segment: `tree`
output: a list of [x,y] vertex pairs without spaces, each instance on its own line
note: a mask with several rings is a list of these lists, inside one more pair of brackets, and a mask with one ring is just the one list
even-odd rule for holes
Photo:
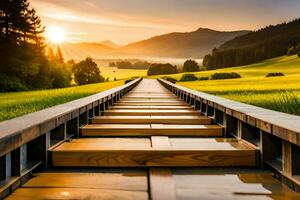
[[133,67],[131,62],[127,61],[119,61],[121,62],[116,62],[116,67],[120,69],[132,69],[132,67]]
[[177,72],[177,67],[172,65],[168,63],[166,64],[151,64],[150,69],[149,67],[147,74],[149,75],[147,76],[155,75],[172,74],[178,73]]
[[60,47],[58,45],[57,47],[57,51],[56,56],[57,62],[63,64],[64,63],[64,59],[63,54]]
[[290,56],[295,54],[296,52],[296,50],[293,46],[289,48],[288,49],[287,55]]
[[[0,5],[0,73],[10,79],[19,83],[14,85],[20,88],[15,88],[11,87],[1,90],[8,91],[13,91],[26,88],[29,89],[35,89],[44,85],[49,86],[49,64],[45,55],[44,48],[43,37],[44,27],[42,27],[41,21],[34,9],[30,7],[28,0],[1,0]],[[1,79],[0,82],[5,80]],[[36,85],[40,83],[40,86]]]
[[86,59],[74,65],[73,70],[74,75],[76,83],[79,85],[95,83],[100,82],[104,82],[104,78],[100,75],[100,71],[97,65],[93,60],[92,58],[86,58]]
[[[232,40],[226,42],[220,46],[212,51],[211,56],[206,58],[204,63],[207,69],[217,69],[222,68],[239,66],[251,64],[260,61],[288,54],[290,55],[294,55],[298,53],[297,46],[300,41],[300,17],[290,22],[267,27],[235,38]],[[296,47],[296,51],[294,50]]]
[[109,67],[116,67],[116,66],[115,62],[110,62],[109,65]]
[[185,62],[183,68],[183,72],[195,72],[200,71],[200,68],[197,62],[193,60],[188,60],[186,61]]
[[300,50],[297,55],[299,58],[300,56]]

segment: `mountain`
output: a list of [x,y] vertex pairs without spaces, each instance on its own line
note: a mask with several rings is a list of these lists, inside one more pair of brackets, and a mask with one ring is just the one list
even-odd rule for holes
[[108,47],[116,49],[119,48],[120,48],[124,45],[117,44],[109,40],[106,40],[99,43],[100,44],[101,44]]
[[100,58],[112,56],[115,52],[116,50],[103,44],[97,43],[64,43],[60,46],[66,59],[83,59],[86,57]]
[[222,68],[231,67],[250,64],[260,61],[284,55],[286,55],[288,48],[296,46],[300,43],[300,18],[287,23],[283,23],[276,25],[271,25],[259,30],[236,38],[232,40],[226,42],[217,49],[213,50],[211,54],[206,56],[204,60],[204,65],[210,69]]
[[239,36],[249,33],[249,31],[242,31],[224,32],[201,28],[193,32],[180,33],[176,32],[154,37],[143,41],[133,43],[128,45],[121,48],[120,49],[122,52],[136,56],[164,57],[185,58],[189,57],[194,58],[201,58],[209,52],[214,48],[217,47],[227,41]]
[[123,47],[110,41],[105,41],[98,43],[65,43],[60,46],[66,59],[82,59],[88,56],[90,56],[96,59],[107,58],[113,58],[132,57],[137,58],[148,57],[161,58],[165,57],[170,58],[202,58],[214,48],[235,37],[249,33],[249,31],[243,31],[223,32],[201,28],[193,32],[181,33],[171,33],[155,37],[145,40],[129,44]]

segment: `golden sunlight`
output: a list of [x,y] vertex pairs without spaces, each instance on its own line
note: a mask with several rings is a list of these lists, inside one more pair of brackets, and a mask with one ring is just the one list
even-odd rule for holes
[[49,41],[50,42],[57,44],[64,42],[66,38],[65,39],[66,34],[64,29],[60,27],[55,26],[51,26],[46,29],[45,37],[46,35],[46,37]]

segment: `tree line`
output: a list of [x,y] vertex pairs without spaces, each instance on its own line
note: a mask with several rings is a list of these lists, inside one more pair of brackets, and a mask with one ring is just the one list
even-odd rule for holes
[[[149,76],[156,75],[160,75],[175,74],[179,72],[179,71],[176,66],[168,63],[167,64],[155,63],[152,64],[151,64],[149,69],[148,70],[147,75]],[[187,72],[195,72],[200,71],[200,67],[198,63],[196,61],[189,59],[190,60],[186,60],[183,66],[182,71],[182,72],[186,73]]]
[[150,63],[146,61],[138,61],[133,63],[129,61],[118,61],[116,62],[111,62],[109,63],[109,67],[117,67],[119,69],[149,69],[149,68],[151,64],[152,63]]
[[296,19],[288,23],[284,23],[273,26],[269,26],[260,30],[238,37],[232,40],[225,43],[218,48],[215,48],[212,53],[205,56],[203,61],[203,65],[209,70],[244,65],[251,64],[260,61],[279,56],[286,55],[289,48],[292,47],[296,47],[300,40],[300,19]]
[[[0,3],[0,91],[17,91],[66,87],[71,85],[72,76],[75,76],[75,81],[79,84],[104,80],[100,77],[100,72],[91,59],[87,59],[84,61],[77,64],[73,61],[65,63],[61,49],[58,47],[50,48],[46,46],[44,35],[45,28],[42,24],[41,20],[37,15],[35,9],[31,7],[28,0],[1,0]],[[82,73],[78,68],[83,67],[84,63],[92,69],[84,80],[79,80],[79,74]]]

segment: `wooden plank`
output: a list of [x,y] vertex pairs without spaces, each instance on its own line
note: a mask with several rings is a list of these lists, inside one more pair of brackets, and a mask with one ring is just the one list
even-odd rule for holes
[[92,119],[92,123],[95,124],[115,124],[119,123],[128,124],[179,124],[204,125],[208,125],[212,124],[212,119],[205,116],[100,116]]
[[[111,145],[108,141],[103,147],[103,144],[87,143],[84,145],[78,145],[82,143],[74,142],[66,142],[51,150],[52,156],[53,166],[58,167],[142,167],[197,167],[207,167],[211,166],[218,167],[241,166],[256,166],[256,155],[257,149],[247,145],[239,140],[223,141],[222,143],[221,139],[214,141],[210,139],[203,139],[192,145],[185,141],[181,141],[186,145],[179,144],[179,141],[171,142],[172,146],[168,150],[165,141],[155,141],[155,146],[151,148],[145,147],[138,148],[135,146],[129,146],[123,147]],[[162,146],[164,148],[158,148]]]
[[192,116],[200,116],[200,114],[198,111],[190,110],[162,110],[164,109],[156,110],[144,110],[137,109],[133,110],[108,110],[104,112],[104,116],[141,116],[145,115],[158,116],[183,116],[187,115]]
[[142,101],[138,102],[119,102],[113,105],[119,106],[117,105],[139,105],[137,106],[142,105],[150,105],[157,106],[155,105],[159,106],[160,105],[171,106],[175,105],[173,106],[180,105],[189,105],[185,102],[147,102]]
[[16,191],[10,196],[5,199],[10,200],[33,200],[31,199],[39,200],[52,199],[50,200],[73,199],[86,199],[109,200],[133,200],[131,199],[148,200],[148,192],[133,191],[117,190],[100,189],[78,188],[72,188],[68,187],[66,188],[21,188]]
[[147,172],[143,170],[119,170],[99,170],[76,172],[68,172],[58,171],[42,173],[35,174],[33,179],[27,182],[23,187],[30,188],[66,188],[70,187],[75,188],[104,189],[115,190],[140,191],[147,192],[148,188],[147,179]]
[[152,148],[157,149],[171,149],[171,144],[169,138],[165,136],[152,136],[151,139],[151,144]]
[[129,109],[137,109],[148,110],[146,109],[153,110],[161,109],[170,110],[183,110],[181,109],[193,110],[194,108],[190,106],[186,105],[187,106],[156,106],[146,105],[142,106],[130,105],[120,105],[118,106],[114,106],[109,109],[114,110],[127,109],[131,110]]
[[173,180],[176,186],[177,196],[178,199],[201,199],[232,200],[230,199],[239,200],[264,199],[300,199],[300,194],[293,191],[281,183],[274,177],[272,172],[255,169],[242,169],[233,168],[229,169],[189,169],[191,170],[183,169],[172,169]]
[[170,125],[154,124],[150,125],[132,124],[131,125],[127,124],[90,124],[92,125],[87,125],[81,128],[81,132],[82,136],[202,136],[209,137],[207,136],[215,137],[219,137],[223,135],[223,128],[217,125]]
[[176,195],[175,186],[170,169],[167,168],[161,169],[150,168],[149,172],[150,192],[152,200],[176,200]]

